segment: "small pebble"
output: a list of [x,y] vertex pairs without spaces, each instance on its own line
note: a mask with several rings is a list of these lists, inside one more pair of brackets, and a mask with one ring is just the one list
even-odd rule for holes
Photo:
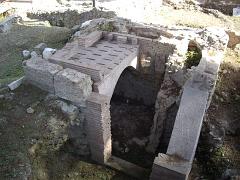
[[223,70],[223,74],[225,74],[229,72],[227,70]]
[[34,109],[32,107],[28,107],[30,108],[27,108],[27,113],[32,114],[34,113]]

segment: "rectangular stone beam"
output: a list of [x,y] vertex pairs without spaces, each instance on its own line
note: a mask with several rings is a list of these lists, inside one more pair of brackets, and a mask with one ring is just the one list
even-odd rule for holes
[[109,158],[110,158],[112,150],[111,134],[110,119],[110,100],[107,96],[98,94],[99,93],[92,93],[86,102],[86,111],[87,131],[87,135],[90,147],[92,159],[102,164],[106,163]]
[[179,108],[175,122],[171,137],[167,151],[167,155],[176,155],[188,161],[192,162],[194,157],[196,148],[198,143],[199,136],[201,131],[202,123],[205,113],[208,101],[209,93],[207,90],[201,90],[197,88],[192,88],[190,84],[185,85]]

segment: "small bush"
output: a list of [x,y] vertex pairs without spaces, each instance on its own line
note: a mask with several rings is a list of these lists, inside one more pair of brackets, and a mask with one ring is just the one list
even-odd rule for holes
[[108,23],[109,24],[102,24],[97,28],[102,31],[106,31],[110,32],[114,31],[114,28],[112,24]]
[[186,59],[185,64],[186,68],[191,68],[193,66],[197,66],[199,63],[202,57],[202,55],[200,51],[201,50],[188,50],[188,52],[186,54]]

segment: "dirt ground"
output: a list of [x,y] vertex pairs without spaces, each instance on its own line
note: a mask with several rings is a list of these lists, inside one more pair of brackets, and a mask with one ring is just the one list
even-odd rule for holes
[[[47,93],[29,85],[24,85],[12,92],[8,91],[0,93],[0,148],[0,179],[26,179],[26,178],[42,180],[51,179],[93,179],[116,179],[123,180],[132,179],[118,172],[96,164],[86,157],[85,158],[75,155],[68,146],[65,136],[61,130],[65,128],[67,123],[70,121],[59,109],[50,107],[49,104]],[[27,113],[27,110],[30,106],[34,109],[34,113]]]
[[[111,101],[111,128],[113,143],[113,155],[114,155],[123,159],[130,162],[146,168],[151,168],[155,155],[156,154],[151,154],[146,152],[145,148],[146,142],[146,138],[149,136],[153,118],[154,116],[154,106],[147,106],[143,104],[136,101],[130,100],[126,98],[118,96],[114,96]],[[137,142],[134,142],[134,139],[137,139]]]

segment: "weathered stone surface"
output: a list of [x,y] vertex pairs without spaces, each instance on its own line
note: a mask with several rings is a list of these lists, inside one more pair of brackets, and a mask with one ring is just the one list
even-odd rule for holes
[[111,155],[112,147],[111,135],[110,120],[110,101],[109,97],[95,93],[92,93],[90,97],[87,100],[86,116],[87,126],[87,135],[89,143],[92,156],[92,158],[96,161],[100,163],[104,163],[108,160]]
[[29,59],[31,56],[30,51],[26,50],[24,50],[23,49],[22,54],[24,58],[25,59]]
[[37,58],[38,56],[38,54],[34,51],[32,51],[31,54],[31,58]]
[[120,43],[127,43],[127,37],[125,36],[117,36],[117,42]]
[[45,43],[41,43],[39,44],[34,47],[34,51],[39,55],[41,55],[45,48],[47,48],[47,45]]
[[78,31],[80,30],[81,26],[80,25],[76,25],[72,27],[71,30],[72,34],[74,34]]
[[89,26],[92,20],[87,20],[89,21],[86,21],[81,24],[81,28],[85,28],[85,27]]
[[0,23],[0,33],[3,33],[9,31],[11,28],[13,23],[15,23],[17,21],[18,17],[14,15],[10,16],[5,19],[1,22]]
[[12,82],[13,83],[8,84],[8,87],[11,89],[9,90],[13,90],[17,88],[23,83],[24,79],[24,77],[23,77],[19,78],[19,79]]
[[203,118],[207,107],[208,99],[209,94],[208,91],[200,90],[197,88],[193,88],[188,85],[185,85],[179,108],[172,133],[167,152],[167,154],[172,155],[176,155],[188,161],[192,162],[194,157],[202,125]]
[[[100,81],[106,77],[111,77],[114,72],[118,76],[116,80],[118,79],[123,69],[125,69],[133,61],[137,55],[138,51],[138,45],[121,44],[111,43],[107,41],[101,40],[92,47],[85,48],[76,46],[73,42],[68,44],[61,50],[56,52],[49,60],[51,62],[63,65],[65,69],[66,68],[70,68],[86,74],[90,75],[93,81],[96,82]],[[115,86],[115,85],[111,88],[112,92]],[[107,86],[111,85],[112,87],[112,83]],[[134,61],[136,65],[136,63],[138,62]],[[108,94],[111,96],[111,93]]]
[[[162,136],[164,128],[165,121],[167,120],[167,116],[169,108],[175,103],[178,98],[180,94],[180,88],[178,85],[171,76],[175,74],[171,72],[178,71],[175,69],[180,69],[180,67],[178,66],[172,67],[176,64],[181,64],[184,62],[178,62],[178,59],[175,53],[168,58],[167,62],[167,66],[165,71],[164,79],[160,89],[158,93],[155,105],[155,115],[153,120],[153,124],[151,129],[151,133],[149,138],[149,142],[146,148],[147,151],[151,152],[155,152],[159,144],[161,136]],[[157,69],[160,70],[161,72],[161,69]]]
[[74,37],[80,37],[81,33],[81,31],[76,31],[73,36]]
[[42,56],[43,54],[43,59],[48,60],[56,51],[56,49],[50,48],[45,48],[43,51]]
[[183,159],[177,157],[164,154],[161,154],[161,153],[155,158],[154,162],[151,175],[150,176],[150,180],[160,180],[158,179],[165,180],[186,180],[191,169],[191,163]]
[[38,57],[36,58],[32,58],[29,60],[25,61],[23,65],[24,67],[26,81],[44,90],[49,92],[54,93],[54,87],[53,83],[54,79],[54,75],[64,68],[62,68],[60,65],[53,64],[46,61]]
[[86,36],[87,35],[82,35],[81,37],[81,34],[78,38],[78,42],[79,46],[88,47],[90,47],[91,46],[102,38],[102,32],[100,31],[95,31],[91,33]]
[[62,98],[84,106],[85,105],[85,101],[92,91],[92,82],[90,76],[81,73],[75,70],[67,68],[62,71],[61,71],[55,75],[54,80],[54,86],[56,95]]

